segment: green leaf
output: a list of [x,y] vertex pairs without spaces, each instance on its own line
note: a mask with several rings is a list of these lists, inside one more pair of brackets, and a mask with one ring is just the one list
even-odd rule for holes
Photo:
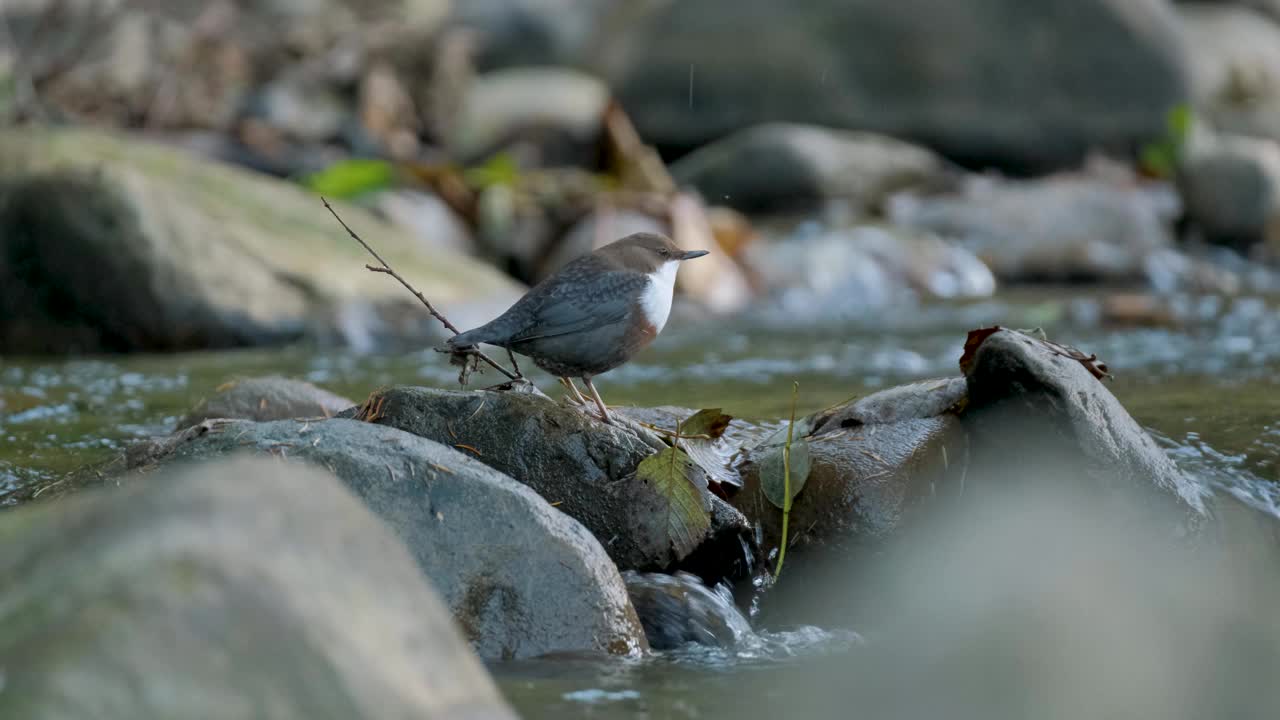
[[[767,446],[765,453],[759,459],[759,475],[762,489],[767,499],[779,509],[787,508],[785,487],[786,483],[784,472],[784,444]],[[793,439],[790,450],[790,487],[792,499],[799,495],[805,484],[811,468],[811,463],[808,442],[801,437]]]
[[1165,143],[1146,145],[1141,149],[1140,162],[1144,169],[1157,177],[1164,178],[1172,177],[1176,169],[1176,161],[1173,151]]
[[684,451],[671,446],[643,460],[636,469],[636,481],[649,485],[663,501],[655,510],[655,518],[661,525],[658,529],[672,551],[675,561],[681,560],[698,547],[710,529],[710,516],[711,504],[705,475]]
[[513,156],[502,151],[487,159],[482,165],[466,169],[463,174],[465,181],[470,185],[476,188],[481,189],[494,185],[516,185],[520,178],[520,169]]
[[724,434],[733,418],[723,412],[721,408],[712,408],[698,411],[680,424],[679,434],[683,437],[690,437],[704,435],[712,440],[717,439]]
[[306,176],[302,180],[303,185],[313,192],[325,196],[349,199],[365,193],[390,187],[395,180],[395,167],[387,161],[370,159],[352,159],[338,162],[316,173]]
[[1179,104],[1168,111],[1166,118],[1166,126],[1169,137],[1175,144],[1179,146],[1187,140],[1192,130],[1195,118],[1192,108],[1187,104]]

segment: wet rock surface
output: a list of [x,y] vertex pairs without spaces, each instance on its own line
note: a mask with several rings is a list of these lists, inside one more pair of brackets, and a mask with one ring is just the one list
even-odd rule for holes
[[978,481],[1026,483],[1070,482],[1097,492],[1153,498],[1158,503],[1186,514],[1188,529],[1197,526],[1204,513],[1204,489],[1196,480],[1184,474],[1086,366],[1098,364],[1072,358],[1063,348],[1019,332],[1001,329],[983,339],[964,364],[969,399],[963,417],[971,442],[974,466],[982,471],[970,475],[972,489]]
[[5,668],[5,691],[0,696],[0,715],[37,720],[91,715],[98,718],[249,717],[269,706],[272,718],[515,718],[479,661],[451,621],[447,610],[399,540],[325,471],[260,460],[238,459],[205,467],[178,469],[134,479],[122,489],[87,493],[60,503],[19,509],[0,517],[2,600],[0,604],[0,658]]
[[[315,197],[295,187],[234,168],[205,163],[168,147],[86,131],[6,130],[0,137],[0,346],[11,352],[124,351],[166,351],[278,344],[304,339],[369,348],[439,337],[440,328],[399,284],[364,270],[365,252],[346,235]],[[432,288],[432,300],[457,323],[488,320],[515,299],[520,287],[488,266],[453,254],[420,251],[413,240],[358,208],[342,207],[345,220],[369,239],[402,274]]]
[[[667,447],[656,433],[635,424],[607,425],[578,409],[558,404],[540,394],[509,392],[461,392],[412,387],[394,387],[372,394],[355,417],[447,444],[526,485],[592,532],[621,570],[667,569],[695,557],[696,553],[681,553],[651,524],[671,501],[645,482],[636,482],[635,473],[640,462]],[[733,566],[752,542],[746,521],[717,497],[708,496],[711,525],[697,547],[732,547],[736,553],[715,559],[719,567]]]
[[628,571],[622,575],[630,596],[643,625],[651,647],[657,650],[673,649],[688,643],[694,643],[732,649],[753,634],[748,621],[734,605],[732,596],[724,585],[711,590],[697,576],[687,573],[667,574]]
[[487,659],[517,659],[564,652],[634,653],[645,648],[644,637],[617,571],[598,541],[577,522],[552,507],[525,486],[454,449],[387,427],[339,418],[334,420],[212,423],[194,430],[160,454],[145,458],[148,465],[216,459],[237,452],[255,451],[326,468],[336,476],[402,539],[423,572],[438,589],[456,622],[481,656]]
[[188,428],[205,420],[220,418],[262,421],[302,418],[330,417],[356,404],[351,401],[307,382],[278,376],[257,377],[231,381],[215,389],[213,396],[202,401],[177,423],[176,429]]
[[[898,530],[917,501],[958,493],[964,467],[964,435],[954,409],[964,398],[965,388],[961,379],[939,379],[889,389],[796,421],[792,442],[792,505],[789,518],[788,548],[800,552],[822,547],[829,551],[848,552],[876,545]],[[739,468],[745,485],[732,501],[760,530],[768,554],[777,550],[782,536],[781,451],[788,431],[784,420],[769,437],[747,449]]]

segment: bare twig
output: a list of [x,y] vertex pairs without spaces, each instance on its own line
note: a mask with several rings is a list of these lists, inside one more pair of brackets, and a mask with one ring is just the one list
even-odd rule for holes
[[[349,235],[380,263],[380,266],[366,264],[366,269],[372,272],[387,274],[398,281],[415,296],[425,306],[429,313],[455,335],[459,334],[460,330],[434,308],[422,293],[417,290],[391,267],[378,253],[345,223],[333,207],[322,197],[322,203]],[[464,352],[473,355],[497,370],[510,379],[514,380],[522,378],[517,366],[515,375],[494,361],[477,348],[470,348]]]

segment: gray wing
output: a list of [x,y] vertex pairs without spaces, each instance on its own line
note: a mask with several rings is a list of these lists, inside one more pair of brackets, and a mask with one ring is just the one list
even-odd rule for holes
[[631,297],[633,292],[649,282],[645,275],[633,272],[617,271],[598,274],[591,283],[591,292],[582,292],[581,286],[572,289],[568,283],[552,287],[531,310],[530,319],[523,330],[512,336],[511,342],[515,343],[588,331],[626,319],[632,309]]

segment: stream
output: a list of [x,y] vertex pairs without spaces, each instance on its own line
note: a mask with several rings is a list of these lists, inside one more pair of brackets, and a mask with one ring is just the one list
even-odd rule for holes
[[[1191,320],[1178,328],[1105,327],[1094,318],[1094,290],[1003,292],[995,301],[907,307],[832,324],[796,326],[783,318],[760,316],[729,322],[702,322],[678,309],[661,338],[637,360],[600,378],[600,391],[608,403],[716,407],[743,418],[776,418],[788,412],[793,381],[799,383],[798,412],[805,413],[905,381],[955,374],[966,331],[981,326],[1042,327],[1054,341],[1073,345],[1106,361],[1114,377],[1108,386],[1141,424],[1151,430],[1181,466],[1246,505],[1280,519],[1280,318],[1270,300],[1257,299],[1179,298]],[[303,378],[359,402],[371,390],[386,384],[454,385],[457,371],[430,349],[402,355],[365,355],[344,351],[294,348],[164,356],[87,357],[74,359],[0,358],[0,504],[13,504],[25,486],[106,458],[136,438],[167,433],[183,414],[218,385],[237,376],[276,374]],[[636,660],[561,659],[492,665],[500,686],[523,718],[790,717],[787,678],[807,676],[832,661],[872,653],[856,628],[763,628],[736,649],[689,647]],[[541,388],[557,397],[560,389],[545,374],[532,373]]]

